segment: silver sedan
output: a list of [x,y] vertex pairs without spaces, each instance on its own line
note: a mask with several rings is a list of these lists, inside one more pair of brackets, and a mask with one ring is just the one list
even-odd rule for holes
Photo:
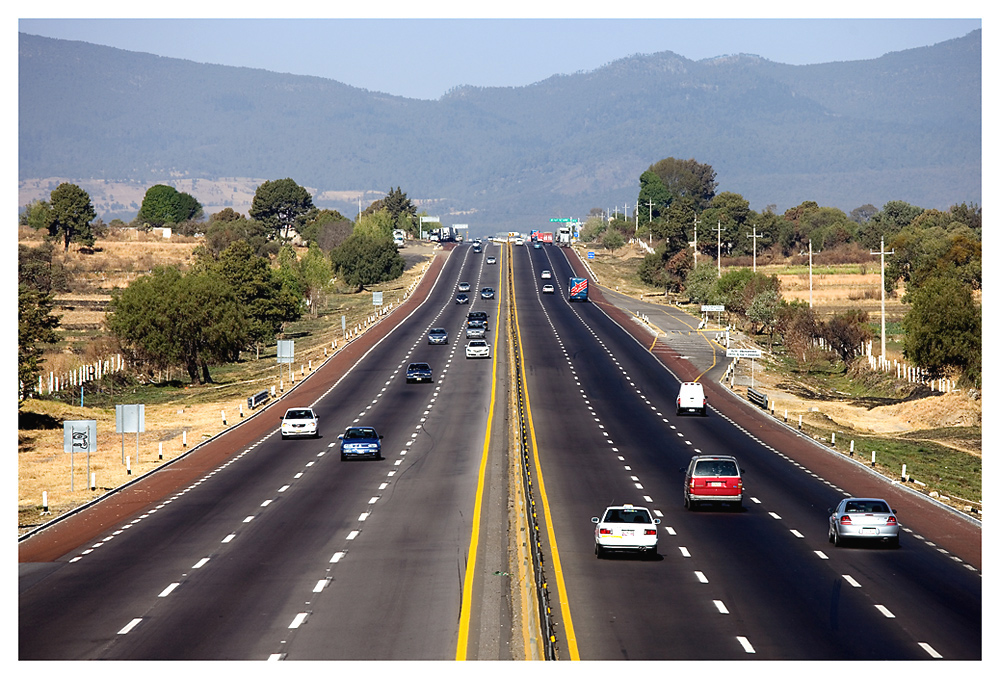
[[848,498],[841,501],[836,508],[830,510],[828,540],[839,547],[847,540],[875,540],[885,542],[894,547],[899,545],[899,524],[895,514],[886,501],[875,498]]

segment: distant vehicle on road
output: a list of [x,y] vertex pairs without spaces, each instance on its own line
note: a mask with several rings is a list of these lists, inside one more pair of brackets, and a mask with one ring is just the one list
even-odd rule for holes
[[373,427],[349,427],[344,433],[339,435],[341,460],[359,457],[370,457],[377,460],[382,459],[381,450],[381,437]]
[[882,541],[893,547],[899,547],[899,525],[896,515],[885,500],[874,498],[848,498],[841,501],[836,508],[830,509],[828,538],[836,546],[842,546],[849,540]]
[[481,299],[485,300],[490,299],[494,299],[495,292],[493,288],[489,287],[484,287],[481,291]]
[[551,284],[546,284],[542,286],[542,293],[545,294],[550,294],[554,293],[554,286]]
[[550,270],[542,270],[540,275],[541,279],[551,279],[552,275]]
[[497,259],[493,256],[488,256],[486,260],[486,264],[491,265],[495,264]]
[[488,314],[484,311],[470,311],[467,316],[467,322],[475,320],[479,320],[483,322],[483,327],[487,330],[489,330],[489,318]]
[[318,416],[312,408],[306,407],[295,407],[287,410],[282,417],[280,430],[282,439],[293,437],[310,437],[319,438]]
[[470,339],[484,339],[486,334],[486,328],[484,322],[477,319],[467,321],[466,333],[466,337]]
[[471,289],[470,283],[466,282],[460,282],[457,289],[459,293],[463,292],[468,293]]
[[469,304],[469,299],[468,294],[462,293],[457,295],[455,302],[460,305],[466,304],[465,305]]

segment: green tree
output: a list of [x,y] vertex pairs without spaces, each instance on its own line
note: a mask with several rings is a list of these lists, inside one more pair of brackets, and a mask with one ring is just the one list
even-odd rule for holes
[[327,254],[344,241],[351,235],[353,228],[353,223],[336,210],[323,209],[315,213],[302,230],[301,236],[310,243],[316,243]]
[[149,188],[146,192],[136,219],[139,223],[143,223],[158,227],[168,224],[175,224],[200,217],[202,213],[202,205],[190,194],[179,192],[174,187],[158,184]]
[[331,262],[335,271],[347,285],[359,290],[367,286],[398,278],[405,268],[405,263],[391,238],[379,237],[356,229],[355,233],[331,253]]
[[311,313],[314,317],[318,315],[319,309],[326,301],[328,292],[331,286],[333,275],[333,268],[330,260],[315,242],[311,242],[307,252],[299,263],[301,278],[305,286],[306,303]]
[[621,233],[617,230],[610,230],[604,234],[602,238],[602,246],[612,252],[624,246],[625,240]]
[[904,355],[918,366],[927,370],[932,377],[940,377],[949,369],[961,370],[975,385],[981,382],[982,350],[982,310],[975,302],[969,289],[952,276],[938,276],[924,282],[912,295],[912,305],[902,322],[905,333],[903,343]]
[[221,253],[237,241],[244,241],[248,243],[256,254],[260,256],[268,256],[277,252],[279,248],[277,243],[269,239],[270,233],[262,223],[255,220],[249,220],[232,211],[231,215],[218,213],[212,216],[205,228],[204,249],[213,258],[217,259]]
[[715,172],[711,165],[698,163],[695,159],[683,160],[670,157],[651,165],[649,170],[655,173],[671,196],[675,198],[687,196],[693,200],[695,209],[700,211],[708,207],[714,198],[717,185]]
[[700,266],[690,270],[686,276],[684,288],[686,292],[690,297],[692,303],[708,304],[711,296],[712,290],[718,278],[718,272],[716,267],[712,266]]
[[665,214],[667,209],[673,202],[675,197],[665,185],[659,175],[650,168],[640,176],[640,189],[638,199],[639,210],[638,215],[639,224],[647,224]]
[[106,322],[110,331],[133,360],[154,368],[163,368],[179,364],[185,368],[193,384],[212,382],[209,367],[232,359],[247,342],[245,318],[235,297],[226,282],[209,271],[192,272],[184,277],[174,268],[157,267],[152,274],[138,278],[126,288],[113,294]]
[[223,251],[217,261],[212,263],[209,269],[227,283],[246,318],[248,340],[255,344],[264,344],[273,341],[285,323],[300,318],[302,298],[297,289],[284,286],[272,267],[268,258],[258,255],[246,241],[236,241]]
[[760,333],[769,332],[772,343],[774,330],[778,319],[778,313],[781,303],[781,298],[777,290],[773,288],[768,288],[753,296],[746,313],[748,319],[752,325],[752,332],[756,334],[759,328]]
[[285,179],[264,181],[256,190],[249,213],[251,217],[265,225],[270,232],[277,236],[288,238],[290,229],[300,230],[315,209],[309,192],[290,178]]
[[40,345],[53,343],[59,340],[54,329],[59,326],[60,319],[52,313],[54,304],[52,295],[44,293],[34,286],[21,283],[18,287],[18,379],[23,388],[19,390],[19,404],[23,397],[34,391],[34,386],[41,370],[43,349]]
[[95,238],[91,229],[91,221],[95,219],[96,214],[88,194],[77,185],[68,183],[62,183],[50,193],[50,208],[46,225],[49,237],[54,240],[62,239],[64,246],[64,250],[68,251],[70,242],[76,242],[86,247],[94,246]]
[[41,200],[35,200],[25,206],[24,210],[19,215],[19,225],[28,226],[36,230],[47,229],[51,207],[47,201]]
[[879,249],[883,239],[887,244],[919,215],[925,210],[902,201],[890,201],[884,205],[882,209],[866,221],[860,224],[857,231],[857,237],[863,246],[875,251]]

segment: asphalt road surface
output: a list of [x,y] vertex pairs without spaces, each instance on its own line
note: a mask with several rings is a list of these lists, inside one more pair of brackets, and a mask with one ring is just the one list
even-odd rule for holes
[[[559,659],[610,660],[902,660],[983,658],[981,533],[977,525],[910,495],[755,412],[715,383],[725,361],[719,347],[691,328],[689,317],[656,309],[663,335],[653,337],[592,283],[590,303],[567,302],[567,279],[581,263],[561,247],[489,247],[479,256],[463,245],[438,258],[413,300],[332,359],[276,405],[148,479],[19,543],[19,659],[504,660],[525,657],[510,561],[505,306],[513,300],[524,363],[547,575]],[[871,546],[835,547],[827,541],[826,509],[848,494],[885,496],[899,512],[904,531],[899,549]],[[595,557],[592,519],[610,503],[646,505],[660,517],[658,558]],[[745,507],[684,510],[681,467],[698,452],[735,454],[745,471]],[[383,436],[383,461],[339,460],[336,435],[354,423],[375,426]],[[465,359],[461,327],[470,308],[490,312],[491,360]],[[278,415],[292,405],[312,405],[320,414],[321,438],[281,441]],[[711,402],[708,417],[675,416],[672,405],[681,379],[701,379]],[[435,372],[432,384],[406,384],[403,372],[410,361],[428,361]],[[439,325],[450,331],[448,346],[427,346],[426,330]],[[471,283],[470,307],[454,304],[457,282]],[[488,285],[500,298],[484,302],[477,293]],[[513,265],[513,291],[501,272]]]

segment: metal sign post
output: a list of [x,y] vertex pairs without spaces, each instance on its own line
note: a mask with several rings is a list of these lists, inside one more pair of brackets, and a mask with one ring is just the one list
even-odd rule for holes
[[294,340],[278,340],[277,345],[277,361],[279,364],[283,363],[287,363],[289,367],[290,380],[293,384],[294,380],[292,374],[292,369],[291,365],[294,360]]
[[144,420],[144,404],[128,404],[126,405],[116,405],[116,433],[122,434],[122,465],[126,462],[124,454],[124,433],[136,433],[136,461],[138,464],[139,442],[139,433],[145,431]]
[[751,389],[754,389],[754,359],[761,358],[762,350],[758,349],[738,348],[728,348],[726,354],[727,358],[751,358]]
[[71,492],[74,492],[74,453],[78,451],[87,453],[87,478],[89,478],[90,470],[90,452],[96,452],[96,420],[72,420],[64,422],[64,451],[71,454]]

